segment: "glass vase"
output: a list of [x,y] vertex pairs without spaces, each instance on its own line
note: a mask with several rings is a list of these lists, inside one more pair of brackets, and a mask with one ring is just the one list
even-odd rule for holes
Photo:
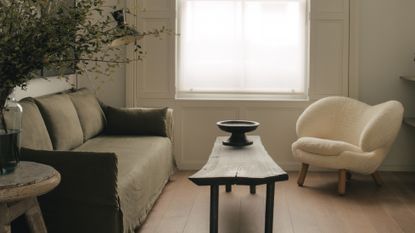
[[14,98],[8,98],[0,115],[0,175],[8,174],[14,171],[19,161],[20,155],[20,138],[21,128],[22,112],[22,108]]

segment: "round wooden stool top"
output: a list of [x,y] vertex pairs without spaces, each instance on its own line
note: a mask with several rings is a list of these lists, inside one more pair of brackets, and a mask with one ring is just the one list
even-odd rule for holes
[[17,166],[14,172],[9,174],[0,176],[0,202],[9,202],[42,195],[50,191],[54,188],[59,184],[61,178],[59,173],[55,169],[50,166],[33,162],[21,161]]

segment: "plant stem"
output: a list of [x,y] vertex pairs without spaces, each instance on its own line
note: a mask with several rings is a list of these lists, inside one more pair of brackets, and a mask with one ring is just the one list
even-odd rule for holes
[[49,61],[50,63],[67,62],[85,61],[98,62],[110,63],[121,64],[128,63],[128,61],[116,61],[100,59],[91,59],[81,58],[79,59],[75,59],[61,60]]
[[1,124],[3,125],[5,133],[7,134],[8,132],[7,126],[4,114],[5,110],[5,109],[3,106],[0,110],[1,114],[0,112]]

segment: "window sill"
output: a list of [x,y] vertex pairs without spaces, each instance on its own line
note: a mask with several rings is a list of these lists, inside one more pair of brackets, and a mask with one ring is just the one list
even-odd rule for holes
[[302,94],[294,95],[272,94],[250,94],[246,93],[242,94],[234,94],[202,93],[176,93],[175,100],[184,100],[217,101],[279,101],[288,102],[292,101],[294,102],[309,101],[309,96]]

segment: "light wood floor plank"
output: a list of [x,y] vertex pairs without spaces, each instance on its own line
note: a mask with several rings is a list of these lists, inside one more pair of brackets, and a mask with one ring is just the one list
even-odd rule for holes
[[403,193],[398,190],[399,180],[398,182],[392,173],[384,178],[386,184],[383,188],[385,191],[384,195],[382,196],[383,200],[381,204],[387,213],[396,221],[403,232],[415,232],[414,226],[415,216],[414,212],[409,208],[408,204],[404,200]]
[[289,187],[289,183],[294,181],[296,181],[291,179],[290,181],[279,183],[276,186],[276,192],[274,212],[274,232],[294,233],[292,225],[291,214],[287,211],[286,211],[289,207],[289,201],[288,203],[289,194],[287,188],[288,185]]
[[[200,187],[196,194],[197,196],[195,200],[184,230],[185,233],[194,233],[192,232],[209,233],[209,223],[208,218],[209,220],[210,200],[210,190],[208,186],[203,186],[205,187]],[[218,201],[221,203],[221,200]]]
[[[346,184],[346,195],[342,197],[337,194],[337,172],[309,172],[303,187],[298,187],[296,182],[298,173],[289,173],[290,180],[276,184],[276,189],[274,211],[274,232],[283,233],[311,233],[315,232],[340,233],[408,233],[415,232],[415,173],[380,173],[385,183],[381,188],[377,187],[370,176],[353,174],[352,180]],[[187,178],[193,172],[178,172],[168,184],[138,233],[209,233],[209,187],[202,187],[194,185]],[[250,195],[248,186],[232,186],[232,193],[226,193],[224,187],[220,187],[219,202],[219,233],[261,233],[264,229],[265,201],[265,186],[257,186],[257,195]]]

